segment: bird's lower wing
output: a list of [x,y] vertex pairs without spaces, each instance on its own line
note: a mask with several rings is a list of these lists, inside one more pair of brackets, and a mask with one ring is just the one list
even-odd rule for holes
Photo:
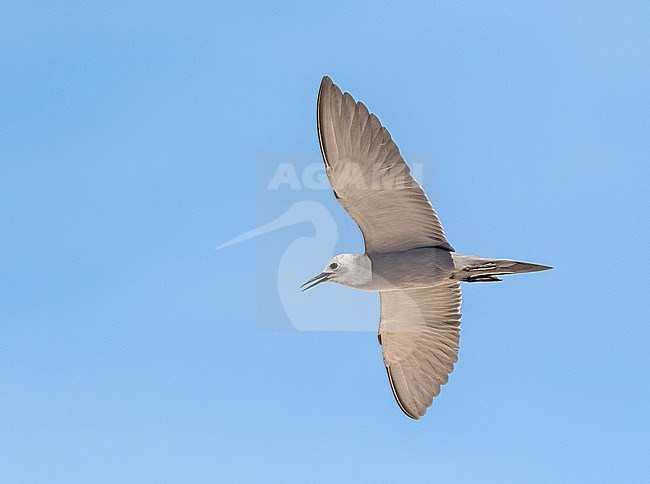
[[458,351],[461,315],[460,311],[461,297],[460,283],[451,280],[439,286],[404,290],[394,290],[381,292],[381,315],[379,333],[384,362],[395,398],[405,414],[412,418],[417,419],[423,416],[435,397],[439,394],[441,386],[445,384],[458,358]]

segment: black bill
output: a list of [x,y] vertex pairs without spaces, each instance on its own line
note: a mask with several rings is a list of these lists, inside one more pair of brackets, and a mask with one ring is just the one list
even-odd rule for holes
[[301,287],[303,292],[306,290],[311,288],[319,284],[328,280],[330,276],[331,275],[326,273],[322,273],[307,281],[302,285],[299,287]]

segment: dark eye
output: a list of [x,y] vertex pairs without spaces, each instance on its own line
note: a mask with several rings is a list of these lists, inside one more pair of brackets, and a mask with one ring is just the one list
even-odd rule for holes
[[338,263],[331,263],[329,266],[329,267],[331,270],[335,270],[338,269],[339,265]]

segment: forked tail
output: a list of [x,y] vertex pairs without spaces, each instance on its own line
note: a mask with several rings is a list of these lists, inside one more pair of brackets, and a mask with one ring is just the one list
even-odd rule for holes
[[540,271],[552,269],[552,267],[543,265],[504,259],[495,259],[483,258],[452,253],[455,269],[451,279],[468,282],[487,282],[502,281],[496,276]]

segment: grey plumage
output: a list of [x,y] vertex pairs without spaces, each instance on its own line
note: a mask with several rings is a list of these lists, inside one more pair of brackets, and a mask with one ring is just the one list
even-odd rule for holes
[[337,199],[361,228],[366,248],[363,254],[341,254],[329,261],[324,271],[303,285],[305,290],[323,282],[334,282],[358,289],[380,292],[381,304],[379,336],[384,362],[395,398],[406,415],[415,419],[421,418],[445,384],[457,361],[461,315],[461,282],[484,282],[499,281],[498,276],[551,269],[547,266],[503,259],[493,259],[457,254],[447,240],[440,220],[421,187],[413,178],[396,145],[377,117],[369,112],[363,103],[355,101],[350,94],[342,92],[329,78],[324,77],[319,91],[317,117],[319,140],[327,174]]

